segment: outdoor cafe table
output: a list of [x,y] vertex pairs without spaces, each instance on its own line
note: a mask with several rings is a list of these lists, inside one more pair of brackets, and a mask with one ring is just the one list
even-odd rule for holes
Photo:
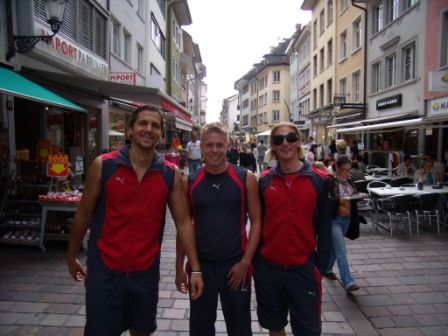
[[[392,196],[397,195],[416,195],[426,193],[431,193],[448,194],[448,186],[444,186],[443,188],[437,189],[431,187],[433,186],[424,185],[422,190],[417,190],[416,186],[402,187],[376,187],[368,188],[369,193],[373,194],[379,198],[383,198]],[[444,196],[444,201],[436,202],[439,204],[434,204],[435,208],[440,208],[439,211],[441,219],[443,220],[443,213],[441,210],[443,209],[446,199]],[[375,206],[375,217],[378,218],[378,208],[379,207]],[[374,203],[378,200],[373,199]]]
[[405,195],[403,194],[411,195],[415,195],[423,193],[438,193],[442,194],[444,193],[448,193],[448,186],[444,186],[443,188],[439,189],[432,188],[432,186],[425,185],[422,190],[418,190],[415,186],[409,187],[379,187],[369,188],[369,193],[373,193],[377,196],[382,197],[387,197],[395,195]]

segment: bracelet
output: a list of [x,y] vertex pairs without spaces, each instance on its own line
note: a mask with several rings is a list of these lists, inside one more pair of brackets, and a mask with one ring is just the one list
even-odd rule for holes
[[191,274],[202,274],[202,272],[200,271],[191,271]]

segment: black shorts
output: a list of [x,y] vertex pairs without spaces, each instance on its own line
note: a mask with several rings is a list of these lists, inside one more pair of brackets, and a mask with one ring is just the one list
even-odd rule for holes
[[190,335],[215,335],[215,323],[217,315],[218,295],[221,301],[221,306],[224,316],[228,335],[252,336],[251,325],[250,303],[251,295],[251,278],[248,274],[245,286],[236,290],[231,290],[227,284],[229,279],[227,276],[231,266],[209,265],[201,262],[201,268],[204,284],[203,294],[198,298],[194,300],[190,300]]
[[137,273],[127,276],[124,274],[107,274],[89,270],[85,283],[86,291],[86,319],[85,336],[119,336],[122,332],[132,328],[141,333],[153,333],[157,327],[156,320],[158,297],[159,271],[158,267],[154,267],[154,269],[147,272]]
[[283,329],[288,323],[288,310],[291,318],[291,328],[294,335],[311,336],[316,336],[321,334],[321,316],[322,278],[317,268],[313,266],[314,262],[309,262],[305,265],[301,266],[285,267],[272,264],[260,258],[255,262],[254,274],[254,278],[257,303],[257,312],[260,325],[266,329],[277,332]]

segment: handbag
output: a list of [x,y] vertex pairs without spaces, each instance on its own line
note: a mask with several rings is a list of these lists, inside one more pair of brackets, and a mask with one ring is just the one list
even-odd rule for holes
[[354,240],[360,237],[360,223],[358,218],[356,214],[355,216],[352,215],[351,217],[350,224],[347,231],[345,235],[345,237],[351,240]]

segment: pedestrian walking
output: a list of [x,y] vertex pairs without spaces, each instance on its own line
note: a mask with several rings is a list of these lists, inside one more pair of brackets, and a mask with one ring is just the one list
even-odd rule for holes
[[269,330],[270,335],[285,335],[285,327],[288,322],[288,313],[291,320],[291,327],[294,335],[320,335],[321,327],[322,275],[326,270],[331,249],[331,208],[329,194],[329,185],[326,172],[319,170],[306,161],[302,162],[298,159],[303,157],[300,131],[293,123],[279,123],[272,128],[270,140],[271,154],[278,162],[277,167],[264,172],[259,179],[259,183],[262,207],[262,235],[259,252],[255,261],[254,275],[257,303],[257,312],[260,325]]
[[[222,123],[211,123],[203,126],[201,133],[201,146],[205,161],[204,167],[198,172],[185,178],[185,191],[196,232],[196,242],[204,283],[204,290],[202,296],[195,300],[190,300],[190,335],[215,335],[215,323],[217,315],[218,295],[220,298],[228,335],[239,336],[252,335],[250,306],[251,288],[251,269],[252,259],[259,243],[261,227],[261,209],[259,198],[257,179],[250,170],[226,162],[226,151],[228,143],[228,131]],[[189,265],[184,269],[184,250],[178,243],[176,262],[176,287],[183,293],[187,293],[188,281],[195,272]],[[246,227],[248,217],[250,221],[250,232],[248,237]]]
[[193,131],[191,134],[191,141],[188,142],[186,146],[187,159],[188,161],[189,174],[193,173],[201,168],[202,155],[200,147],[200,141],[198,140],[198,136],[197,132]]
[[[334,176],[329,176],[331,188],[330,192],[333,205],[332,218],[332,239],[333,247],[331,251],[330,258],[325,274],[325,276],[331,280],[337,280],[337,276],[332,270],[336,260],[344,289],[348,292],[357,291],[359,287],[351,275],[346,253],[345,238],[350,227],[356,227],[359,235],[359,220],[357,208],[357,201],[365,198],[366,194],[357,192],[356,186],[350,174],[352,163],[350,159],[347,155],[339,155],[334,164]],[[360,197],[353,197],[355,195]],[[353,239],[358,237],[351,237]]]
[[267,146],[265,145],[263,140],[260,140],[260,141],[257,147],[258,153],[258,164],[260,175],[264,168],[264,158],[267,150]]
[[227,161],[232,164],[236,165],[238,164],[239,154],[239,148],[237,140],[231,139],[230,140],[228,144],[227,153],[226,152]]
[[[155,150],[163,132],[163,115],[157,107],[146,105],[135,109],[129,121],[127,133],[132,142],[118,151],[104,154],[96,158],[89,169],[82,198],[72,221],[67,256],[67,263],[70,275],[77,281],[84,281],[86,289],[86,317],[85,336],[118,336],[128,329],[132,336],[151,335],[156,329],[160,255],[165,219],[166,203],[169,207],[193,271],[190,281],[190,295],[193,300],[201,296],[203,285],[196,249],[195,238],[183,192],[182,178],[179,170],[175,165],[164,160]],[[89,227],[90,234],[87,263],[88,273],[77,258],[77,253]]]
[[249,145],[245,142],[241,145],[242,149],[239,155],[239,160],[240,166],[244,167],[247,169],[251,170],[252,172],[256,172],[257,165],[256,160],[253,153],[249,148]]

